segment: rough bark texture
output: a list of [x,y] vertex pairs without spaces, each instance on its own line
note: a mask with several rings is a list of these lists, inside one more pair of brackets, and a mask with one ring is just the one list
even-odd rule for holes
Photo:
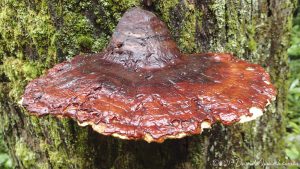
[[[230,52],[237,56],[262,65],[267,69],[277,87],[278,93],[277,101],[272,104],[262,118],[253,122],[231,126],[214,125],[212,129],[200,135],[177,140],[168,140],[161,144],[138,141],[126,141],[100,135],[95,132],[89,127],[81,128],[72,120],[49,117],[37,118],[29,115],[17,103],[27,82],[40,75],[48,68],[57,63],[83,52],[97,52],[104,48],[118,20],[124,11],[132,6],[140,6],[140,0],[85,0],[81,1],[73,0],[42,0],[38,1],[26,0],[1,0],[0,5],[0,115],[1,130],[4,134],[5,141],[17,168],[123,168],[186,168],[210,168],[222,165],[228,167],[232,167],[241,163],[230,163],[234,160],[245,162],[258,160],[271,161],[284,159],[283,147],[284,117],[287,75],[288,71],[286,50],[289,42],[288,36],[291,25],[291,18],[295,2],[291,0],[243,0],[239,1],[231,0],[155,0],[146,2],[152,4],[149,8],[164,20],[172,31],[173,36],[183,51],[188,52]],[[254,166],[260,168],[263,166]]]

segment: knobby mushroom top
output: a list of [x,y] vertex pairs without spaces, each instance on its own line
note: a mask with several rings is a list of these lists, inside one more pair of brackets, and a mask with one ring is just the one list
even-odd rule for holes
[[107,48],[101,53],[82,56],[76,56],[72,61],[60,63],[49,70],[47,74],[30,82],[26,88],[23,98],[22,105],[33,114],[39,116],[50,114],[59,117],[68,117],[76,120],[80,126],[91,125],[95,131],[105,135],[110,135],[124,139],[141,139],[151,142],[162,142],[168,138],[178,138],[201,133],[203,129],[218,121],[227,125],[237,122],[244,122],[252,120],[262,115],[262,111],[269,102],[275,98],[276,93],[268,74],[261,66],[237,59],[230,54],[216,53],[194,54],[182,54],[177,47],[164,23],[157,18],[153,13],[137,8],[133,8],[126,12],[120,21]]

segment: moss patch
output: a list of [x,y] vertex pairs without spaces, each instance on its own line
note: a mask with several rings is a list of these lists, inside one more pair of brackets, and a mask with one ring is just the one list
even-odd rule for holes
[[21,159],[21,161],[24,167],[27,168],[36,168],[37,166],[37,160],[36,153],[31,150],[27,145],[22,138],[18,140],[17,140],[15,148],[15,152],[19,159]]

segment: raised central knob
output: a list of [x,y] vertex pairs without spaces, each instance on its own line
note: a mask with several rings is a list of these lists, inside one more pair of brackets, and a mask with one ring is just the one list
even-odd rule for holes
[[169,32],[165,24],[157,17],[153,13],[144,10],[140,8],[133,8],[125,13],[117,26],[116,30],[113,35],[109,45],[107,49],[107,53],[104,57],[106,59],[116,63],[120,63],[126,67],[136,69],[146,69],[161,68],[167,65],[173,64],[179,61],[181,54],[175,42],[171,37]]

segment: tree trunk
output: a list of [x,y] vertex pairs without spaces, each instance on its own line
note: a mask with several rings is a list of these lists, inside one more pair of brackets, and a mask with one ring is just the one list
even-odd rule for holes
[[[261,160],[271,162],[285,159],[283,137],[285,130],[284,120],[286,89],[286,82],[288,70],[286,53],[289,42],[292,14],[295,2],[291,0],[175,0],[153,0],[148,2],[152,4],[148,9],[153,11],[166,22],[179,46],[185,52],[228,52],[254,63],[259,63],[267,69],[277,87],[278,96],[262,117],[255,121],[231,126],[226,126],[219,124],[214,125],[212,129],[199,135],[176,140],[168,140],[161,144],[153,143],[149,144],[143,141],[127,141],[101,135],[95,132],[89,127],[80,127],[71,119],[58,119],[50,116],[39,118],[32,116],[17,104],[28,81],[41,75],[44,71],[57,63],[70,58],[80,53],[99,52],[105,47],[121,15],[130,7],[143,5],[139,0],[61,0],[57,1],[51,0],[0,0],[0,116],[1,130],[16,168],[90,168],[133,169],[140,168],[147,169],[182,168],[186,169],[197,168],[211,168],[219,166],[235,167],[247,162],[257,162]],[[262,168],[257,163],[253,163],[253,167]],[[252,167],[248,165],[242,168]]]

